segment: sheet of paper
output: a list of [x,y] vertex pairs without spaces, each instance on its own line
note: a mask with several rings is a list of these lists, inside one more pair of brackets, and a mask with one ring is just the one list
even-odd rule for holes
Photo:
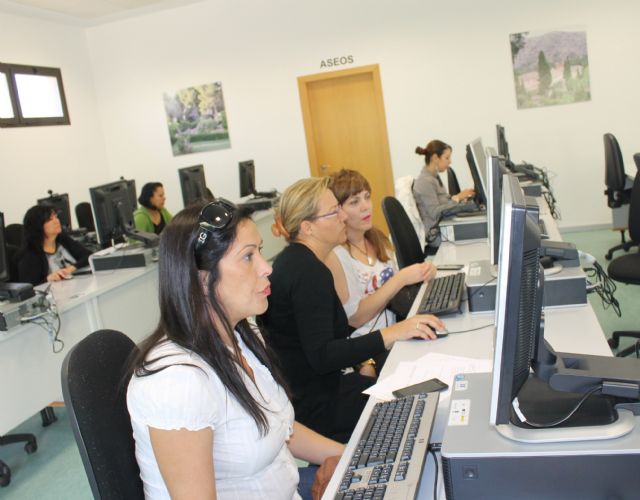
[[392,391],[433,378],[437,378],[448,384],[450,388],[440,393],[440,402],[449,398],[455,375],[461,373],[479,373],[492,371],[492,361],[487,359],[480,359],[446,355],[438,353],[429,353],[414,361],[408,361],[400,362],[395,371],[363,392],[385,401],[394,399]]

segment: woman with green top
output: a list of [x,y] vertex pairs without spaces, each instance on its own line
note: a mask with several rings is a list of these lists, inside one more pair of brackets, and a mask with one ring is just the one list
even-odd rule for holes
[[165,202],[165,195],[163,185],[158,182],[151,182],[144,185],[139,196],[138,201],[141,206],[134,213],[135,226],[138,230],[151,233],[160,234],[164,228],[171,220],[172,216],[164,206]]

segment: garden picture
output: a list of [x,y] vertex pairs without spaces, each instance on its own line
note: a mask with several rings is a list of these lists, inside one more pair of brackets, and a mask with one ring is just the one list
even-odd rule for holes
[[517,104],[518,109],[564,104],[591,100],[586,38],[586,31],[568,31],[526,32],[509,35],[510,39]]
[[213,150],[229,148],[230,143],[221,82],[210,83],[179,90],[174,95],[164,94],[164,104],[172,149],[174,156]]

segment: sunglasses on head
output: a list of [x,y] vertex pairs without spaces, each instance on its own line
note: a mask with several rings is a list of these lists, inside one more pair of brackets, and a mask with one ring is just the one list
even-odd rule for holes
[[198,220],[198,233],[196,243],[196,251],[205,246],[213,231],[223,229],[229,225],[233,217],[236,207],[232,202],[222,198],[219,198],[214,201],[209,203],[202,208]]

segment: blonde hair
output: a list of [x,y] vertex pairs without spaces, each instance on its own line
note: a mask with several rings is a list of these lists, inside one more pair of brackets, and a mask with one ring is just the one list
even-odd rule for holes
[[313,177],[302,179],[297,181],[286,189],[281,196],[279,203],[274,212],[275,223],[272,227],[273,234],[277,236],[283,236],[288,241],[293,241],[297,240],[302,222],[311,218],[316,215],[320,198],[328,187],[330,181],[328,177]]
[[[338,203],[342,205],[352,196],[364,191],[371,193],[371,188],[369,183],[365,177],[360,173],[354,170],[343,169],[329,176],[331,180],[329,187],[336,197]],[[374,226],[365,232],[365,237],[373,247],[377,258],[382,262],[386,262],[390,260],[393,247],[383,232]],[[351,246],[347,239],[347,246]]]

